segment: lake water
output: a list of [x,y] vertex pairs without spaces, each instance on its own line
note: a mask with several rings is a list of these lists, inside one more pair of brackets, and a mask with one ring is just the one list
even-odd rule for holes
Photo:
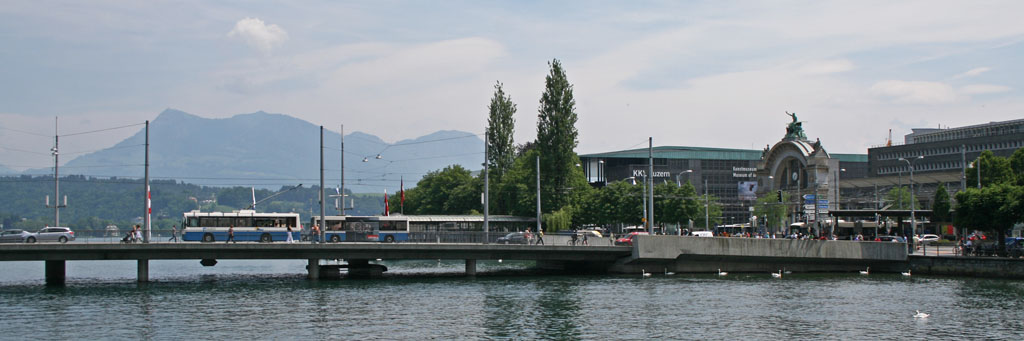
[[[474,278],[462,278],[463,262],[423,261],[384,262],[390,269],[388,278],[371,280],[306,281],[303,260],[224,260],[214,267],[203,267],[195,260],[149,262],[151,283],[135,283],[135,261],[67,261],[67,285],[59,289],[43,286],[43,262],[1,262],[0,272],[0,339],[568,339],[802,339],[1024,339],[1024,285],[1022,281],[873,274],[794,274],[775,280],[768,274],[731,274],[721,278],[712,275],[596,276],[481,275]],[[478,262],[481,273],[526,268],[531,262]],[[913,318],[916,309],[932,315],[925,319]]]

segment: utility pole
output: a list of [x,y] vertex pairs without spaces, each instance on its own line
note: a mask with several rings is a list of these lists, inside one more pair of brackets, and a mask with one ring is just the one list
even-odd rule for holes
[[340,145],[341,149],[340,158],[340,187],[339,191],[340,199],[339,197],[340,203],[339,208],[340,210],[340,214],[343,218],[345,215],[345,188],[344,165],[344,127],[343,123],[340,127],[340,137],[341,142]]
[[537,219],[537,231],[538,236],[540,235],[542,226],[541,223],[541,202],[540,179],[540,169],[539,154],[536,157],[536,185],[537,207],[537,213],[536,211]]
[[149,243],[151,238],[151,215],[152,211],[151,198],[151,193],[149,177],[149,120],[146,121],[145,136],[145,170],[144,172],[146,196],[146,211],[144,217],[145,232],[143,236],[143,243]]
[[654,189],[653,191],[654,183],[653,160],[653,138],[649,136],[649,152],[648,179],[648,196],[649,198],[648,203],[649,207],[647,220],[648,228],[648,232],[650,235],[654,235]]
[[961,159],[962,157],[961,166],[961,185],[960,189],[961,191],[966,189],[966,158],[965,154],[966,152],[965,145],[961,144]]
[[55,141],[54,146],[51,150],[54,161],[54,188],[55,192],[54,197],[55,202],[53,206],[49,206],[49,198],[46,199],[46,208],[54,208],[55,220],[55,226],[60,226],[59,215],[59,209],[65,207],[67,202],[66,195],[64,199],[64,205],[61,205],[59,191],[59,146],[58,123],[58,118],[55,116]]
[[484,244],[489,244],[489,132],[485,132],[485,143],[484,182],[484,204],[483,202],[484,213],[483,228],[485,233]]
[[325,220],[325,191],[324,186],[325,182],[324,175],[324,130],[323,126],[320,126],[320,186],[319,190],[320,212],[320,220],[319,239],[322,244],[324,241],[324,230],[326,229]]
[[708,182],[706,178],[704,180],[705,203],[705,231],[709,231],[709,207],[708,186]]

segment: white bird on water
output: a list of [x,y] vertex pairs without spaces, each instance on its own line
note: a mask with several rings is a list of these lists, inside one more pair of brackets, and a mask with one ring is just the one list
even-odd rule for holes
[[720,276],[725,276],[729,273],[728,272],[724,272],[720,270],[722,269],[718,269],[718,271],[717,275]]
[[860,271],[858,272],[862,275],[869,275],[870,267],[867,267],[866,270]]
[[673,275],[676,273],[667,271],[667,268],[665,268],[664,273],[664,275],[668,276]]
[[915,310],[916,312],[916,314],[912,317],[917,318],[927,318],[931,315],[929,314],[920,312],[919,310]]
[[772,277],[775,278],[782,278],[782,270],[780,270],[776,273],[771,273]]
[[911,276],[911,270],[907,269],[909,270],[905,272],[901,272],[902,275],[905,276],[909,276],[907,277]]
[[651,277],[651,273],[647,273],[644,268],[643,270],[642,268],[642,277],[645,278]]

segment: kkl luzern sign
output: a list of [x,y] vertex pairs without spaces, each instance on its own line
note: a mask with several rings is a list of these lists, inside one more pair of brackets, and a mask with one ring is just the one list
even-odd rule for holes
[[[669,178],[672,176],[670,171],[664,170],[655,170],[653,173],[654,178]],[[635,169],[635,168],[631,170],[632,172],[632,176],[636,178],[647,178],[647,169]]]

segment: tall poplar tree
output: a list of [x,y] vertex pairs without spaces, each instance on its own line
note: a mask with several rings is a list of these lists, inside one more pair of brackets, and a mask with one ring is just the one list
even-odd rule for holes
[[581,191],[587,186],[585,177],[577,165],[580,161],[574,151],[578,143],[578,132],[576,128],[577,116],[573,94],[573,86],[569,82],[560,61],[554,58],[549,64],[550,72],[545,79],[545,89],[540,100],[537,128],[537,148],[540,153],[541,163],[541,192],[544,212],[556,211],[573,202],[575,192]]
[[503,84],[499,82],[494,86],[495,91],[488,108],[489,112],[487,133],[488,159],[492,180],[500,181],[503,175],[513,166],[516,155],[516,148],[513,137],[515,120],[514,115],[518,109],[511,99],[503,90]]

